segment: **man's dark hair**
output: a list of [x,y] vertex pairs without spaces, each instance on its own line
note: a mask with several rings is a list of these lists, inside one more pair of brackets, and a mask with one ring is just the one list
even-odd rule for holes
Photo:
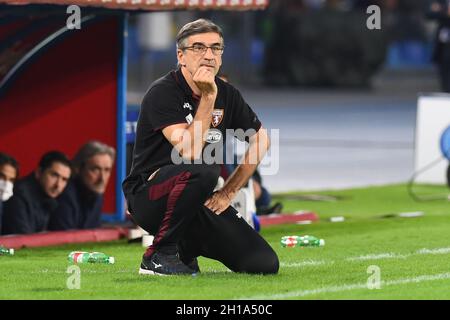
[[6,153],[0,152],[0,166],[2,166],[6,164],[10,165],[15,168],[16,172],[16,177],[20,176],[19,175],[19,165],[16,159]]
[[70,161],[65,154],[59,151],[52,151],[45,153],[41,158],[39,162],[39,168],[41,172],[45,171],[47,169],[52,166],[53,163],[57,162],[62,164],[70,168],[71,168],[71,163]]
[[186,45],[183,41],[190,36],[197,34],[213,32],[219,34],[223,42],[223,34],[222,29],[211,21],[206,19],[199,19],[192,22],[188,23],[181,28],[176,37],[176,43],[178,49],[183,49]]

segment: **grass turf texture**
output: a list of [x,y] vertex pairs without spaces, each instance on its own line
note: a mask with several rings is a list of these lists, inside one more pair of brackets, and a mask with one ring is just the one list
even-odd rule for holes
[[[279,274],[274,276],[251,275],[230,273],[221,263],[205,258],[199,258],[202,273],[194,277],[186,276],[159,277],[155,276],[141,276],[137,274],[143,250],[139,243],[129,244],[125,241],[102,243],[78,244],[55,247],[24,249],[17,251],[15,257],[0,256],[0,299],[221,299],[450,299],[450,273],[450,202],[446,200],[415,202],[408,196],[405,185],[395,185],[369,188],[313,193],[340,197],[337,202],[325,202],[282,200],[286,211],[312,210],[319,214],[321,221],[308,225],[280,225],[263,228],[262,233],[279,255],[281,265]],[[71,250],[100,251],[116,257],[116,265],[101,265],[91,264],[81,265],[81,289],[69,290],[66,285],[69,276],[66,272],[69,265],[67,255]],[[279,244],[282,236],[310,234],[325,239],[326,245],[320,248],[284,248]],[[367,289],[367,280],[374,274],[366,272],[372,264],[380,268],[381,289]],[[380,218],[384,215],[410,211],[423,211],[426,215],[416,218]],[[445,194],[449,191],[447,187],[420,186],[422,192]],[[328,218],[333,216],[344,216],[346,221],[332,224]],[[293,193],[288,197],[279,194],[278,199],[292,198]]]

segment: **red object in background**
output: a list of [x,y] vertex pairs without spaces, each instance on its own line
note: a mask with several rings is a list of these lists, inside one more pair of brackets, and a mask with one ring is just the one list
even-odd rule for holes
[[[0,98],[0,151],[10,154],[19,161],[21,178],[36,168],[40,158],[46,152],[52,150],[60,150],[72,158],[80,146],[90,140],[99,140],[116,148],[117,124],[117,84],[120,40],[119,33],[119,17],[112,17],[84,25],[80,30],[71,31],[64,39],[53,44],[23,69]],[[114,169],[105,196],[103,211],[108,213],[115,212],[115,186],[116,174]]]
[[298,213],[293,213],[273,214],[261,216],[258,216],[261,226],[273,225],[289,223],[293,223],[305,221],[317,221],[319,218],[317,214],[313,212],[302,212]]
[[123,0],[108,1],[98,0],[0,0],[0,3],[4,3],[17,5],[34,4],[49,4],[68,5],[91,6],[115,9],[133,9],[152,10],[156,11],[165,10],[210,9],[246,10],[250,9],[265,8],[268,4],[269,0],[203,0],[199,1],[185,0],[168,0],[143,1]]
[[76,243],[97,242],[117,240],[128,236],[128,228],[111,228],[109,229],[97,229],[85,230],[63,231],[58,231],[32,234],[28,235],[16,235],[0,236],[0,245],[9,248],[19,249],[25,247],[42,247]]

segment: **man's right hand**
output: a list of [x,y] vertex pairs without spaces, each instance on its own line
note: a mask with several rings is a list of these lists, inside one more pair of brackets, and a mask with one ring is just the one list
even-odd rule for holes
[[193,76],[193,80],[195,84],[200,90],[202,92],[202,96],[208,96],[213,97],[215,98],[217,94],[217,87],[215,83],[215,76],[211,68],[205,66],[201,66],[196,72]]

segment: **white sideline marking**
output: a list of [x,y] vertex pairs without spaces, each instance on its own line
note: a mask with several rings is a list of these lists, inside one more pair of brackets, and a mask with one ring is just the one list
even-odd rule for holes
[[[437,248],[433,249],[423,248],[418,250],[413,253],[409,254],[387,253],[370,254],[356,257],[352,257],[346,258],[343,260],[352,262],[355,261],[378,260],[383,259],[405,259],[411,256],[418,255],[433,255],[450,254],[450,247],[445,247],[443,248]],[[287,268],[298,268],[331,264],[335,264],[335,261],[317,260],[306,260],[301,262],[293,263],[287,263],[281,262],[280,266]],[[31,274],[54,273],[66,273],[66,270],[59,270],[44,269],[40,270],[35,270],[31,272]],[[131,273],[136,271],[133,269],[121,269],[119,270],[109,271],[110,274]],[[232,272],[229,270],[218,270],[210,268],[205,270],[208,272]],[[83,270],[82,273],[104,273],[104,271],[92,270]]]
[[[423,248],[414,252],[415,253],[409,254],[387,253],[371,254],[355,257],[345,258],[345,261],[364,261],[369,260],[392,259],[405,259],[411,256],[416,255],[426,255],[431,254],[435,255],[440,254],[450,254],[450,246],[445,248],[441,248],[431,249]],[[305,261],[294,263],[287,263],[281,262],[280,266],[282,267],[291,268],[323,265],[330,264],[334,264],[334,261],[318,260],[305,260]]]
[[[271,300],[276,299],[282,299],[300,297],[317,294],[326,293],[338,292],[359,289],[365,289],[369,290],[366,283],[357,283],[353,284],[338,286],[334,286],[324,287],[316,289],[306,290],[301,290],[284,293],[275,294],[271,295],[262,295],[250,297],[242,298],[238,298],[244,300],[260,300],[267,299]],[[441,280],[450,279],[450,273],[440,273],[442,274],[429,275],[425,275],[419,276],[412,278],[406,278],[394,280],[386,281],[381,281],[381,287],[413,283],[418,283],[422,282],[429,281]]]
[[447,248],[443,248],[431,249],[432,250],[425,248],[421,249],[416,252],[418,254],[448,254],[450,253],[450,249],[448,246]]
[[345,260],[348,261],[361,261],[368,260],[391,259],[405,259],[411,256],[416,255],[424,255],[431,254],[435,255],[440,254],[450,254],[450,247],[445,247],[447,248],[441,248],[431,249],[423,248],[414,252],[415,253],[407,254],[385,253],[375,254],[371,254],[362,256],[346,258]]
[[[37,270],[29,272],[27,272],[25,273],[36,274],[48,273],[51,274],[64,274],[68,272],[61,270],[55,270],[43,269],[41,270]],[[134,270],[128,270],[122,269],[124,270],[120,270],[108,271],[108,274],[112,274],[129,273],[133,273],[136,271]],[[103,270],[99,271],[95,270],[83,270],[80,272],[85,273],[90,273],[94,274],[99,273],[103,274],[106,272]]]
[[313,266],[328,264],[330,264],[334,263],[333,261],[329,262],[328,262],[324,260],[317,261],[313,260],[308,260],[304,261],[296,263],[286,263],[282,262],[280,265],[281,267],[285,267],[289,268],[294,267],[294,268],[298,267]]
[[389,259],[403,259],[407,258],[410,254],[404,255],[393,253],[382,253],[380,254],[371,254],[362,256],[346,258],[345,260],[350,261],[359,261],[370,260]]

